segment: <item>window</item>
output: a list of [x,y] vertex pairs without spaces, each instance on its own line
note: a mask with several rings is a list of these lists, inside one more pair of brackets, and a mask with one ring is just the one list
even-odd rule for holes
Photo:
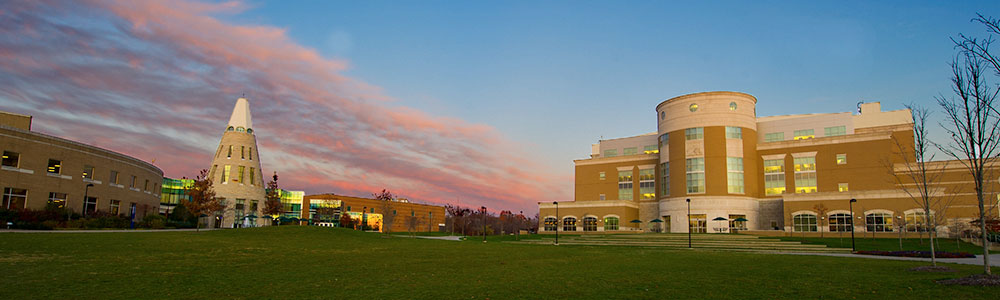
[[659,153],[659,150],[657,145],[646,145],[645,147],[644,145],[643,152],[645,154],[652,154]]
[[837,136],[846,135],[846,126],[836,126],[834,127],[828,127],[824,128],[824,136]]
[[223,148],[223,145],[220,145],[215,156],[216,157],[218,157],[220,155]]
[[689,231],[693,233],[707,233],[706,227],[707,221],[705,214],[690,214],[689,217]]
[[699,127],[695,128],[691,128],[685,129],[685,139],[688,140],[696,140],[703,139],[703,127]]
[[[917,210],[913,211],[904,213],[904,218],[906,231],[913,232],[926,232],[931,230],[931,225],[928,218],[923,210]],[[934,217],[934,212],[932,210],[931,217]]]
[[147,178],[144,182],[144,186],[143,190],[145,191],[149,191],[149,181]]
[[727,157],[727,170],[728,192],[735,194],[744,194],[744,175],[743,158],[739,157]]
[[605,217],[604,220],[604,230],[607,231],[615,231],[619,230],[619,218],[615,217]]
[[670,194],[669,174],[670,172],[669,166],[669,162],[661,163],[661,197],[669,196]]
[[241,146],[241,159],[245,159],[246,158],[245,153],[246,148],[245,146]]
[[229,181],[230,177],[231,166],[229,165],[225,165],[224,168],[223,173],[221,178],[221,182],[223,183],[227,183]]
[[59,160],[49,159],[48,162],[47,172],[51,174],[61,174],[61,161]]
[[853,220],[850,214],[838,213],[840,214],[833,214],[829,216],[829,231],[834,232],[849,232],[853,230]]
[[119,172],[117,171],[112,170],[111,172],[110,170],[109,183],[115,184],[119,184]]
[[637,154],[637,147],[629,147],[623,149],[623,154],[624,156],[633,155]]
[[843,165],[847,163],[847,158],[846,154],[837,154],[836,157],[836,163],[839,165]]
[[736,111],[737,107],[737,103],[735,102],[731,102],[729,105],[729,109],[732,111]]
[[784,133],[782,132],[777,132],[775,133],[766,133],[765,136],[765,142],[772,142],[783,141],[784,139]]
[[583,220],[583,231],[597,231],[597,218],[595,217],[585,217]]
[[617,151],[617,149],[608,149],[604,151],[604,157],[614,157],[618,156]]
[[660,115],[661,120],[664,120],[665,118],[665,113],[666,112],[662,111],[661,110]]
[[24,209],[26,205],[26,189],[10,188],[4,188],[2,203],[4,209]]
[[249,151],[247,153],[249,160],[253,160],[253,148],[251,147],[249,147]]
[[251,186],[255,185],[255,168],[251,167],[250,170],[249,174],[249,178],[248,178],[250,182],[249,182]]
[[567,217],[563,219],[563,231],[576,231],[576,218],[571,217]]
[[633,190],[632,173],[634,173],[631,170],[627,171],[618,171],[618,200],[633,200]]
[[768,195],[779,195],[785,192],[785,182],[784,159],[764,160],[765,194]]
[[729,228],[731,233],[735,230],[747,230],[746,223],[748,221],[742,221],[742,220],[746,220],[746,215],[738,215],[730,214],[729,217]]
[[640,196],[642,200],[654,199],[656,198],[655,189],[655,169],[640,169],[639,172],[640,181],[639,185],[640,189]]
[[726,129],[726,138],[729,139],[742,139],[742,129],[741,127],[737,127],[727,126]]
[[599,194],[599,200],[603,201],[606,200],[606,195],[604,194]]
[[848,183],[838,183],[838,191],[841,192],[848,192],[849,190]]
[[817,218],[815,215],[805,214],[801,214],[793,216],[793,231],[798,232],[815,232],[818,230],[817,225]]
[[659,136],[658,143],[659,149],[663,150],[663,147],[669,147],[669,134],[665,134],[667,133],[664,134]]
[[19,164],[19,153],[8,151],[3,151],[2,158],[2,166],[7,167],[18,168]]
[[687,193],[705,193],[705,172],[704,158],[692,158],[686,160],[686,179]]
[[893,232],[893,222],[891,214],[885,213],[874,213],[866,215],[866,230],[870,232]]
[[239,166],[238,171],[238,179],[237,181],[242,184],[244,183],[244,178],[245,166]]
[[245,212],[245,204],[246,200],[244,199],[236,199],[234,210],[237,217],[241,217],[244,216]]
[[94,213],[97,211],[97,203],[98,201],[96,197],[87,197],[84,206],[84,215],[86,215]]
[[794,133],[794,140],[809,139],[813,138],[815,137],[813,129],[808,129],[804,130],[795,130]]
[[238,132],[245,132],[245,128],[241,126],[239,127],[237,127],[236,130]]
[[233,126],[229,126],[226,131],[234,131],[234,127]]
[[600,172],[599,173],[599,179],[602,180],[606,180],[606,172],[602,171]]
[[231,144],[230,146],[228,146],[227,158],[231,158],[232,157],[233,147]]
[[110,200],[110,208],[109,212],[113,215],[117,215],[119,214],[120,204],[120,200]]
[[50,192],[47,204],[48,207],[59,208],[65,208],[67,201],[67,194],[63,193]]
[[547,231],[557,231],[557,219],[553,217],[546,217],[544,221],[544,230]]
[[815,157],[801,157],[799,158],[794,158],[795,175],[795,193],[813,193],[817,191],[817,179],[815,167]]
[[695,112],[698,108],[698,104],[693,103],[689,105],[689,109],[691,112]]
[[130,188],[135,188],[137,183],[137,176],[132,175],[131,178]]
[[92,180],[94,179],[94,168],[93,166],[85,165],[83,169],[82,178]]

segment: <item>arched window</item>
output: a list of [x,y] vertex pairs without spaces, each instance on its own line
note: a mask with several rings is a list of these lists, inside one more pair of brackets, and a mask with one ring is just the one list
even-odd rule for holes
[[[923,232],[930,231],[931,228],[930,219],[928,218],[923,210],[915,210],[904,213],[904,216],[906,231],[915,232]],[[935,212],[931,211],[931,218],[934,218],[934,213]]]
[[253,130],[249,128],[248,129],[247,127],[246,132],[252,134],[253,132]]
[[615,231],[619,230],[619,218],[617,217],[608,217],[604,218],[604,230],[607,231]]
[[829,217],[829,231],[834,232],[849,232],[853,230],[853,225],[852,218],[850,214],[839,213],[837,214],[831,214]]
[[557,219],[553,217],[546,217],[544,221],[544,230],[547,231],[556,231],[557,229]]
[[234,131],[234,127],[233,126],[229,126],[226,131]]
[[817,227],[817,218],[815,215],[805,214],[801,214],[793,216],[793,231],[798,232],[816,232],[818,228]]
[[585,217],[583,220],[583,231],[597,231],[597,218],[595,217]]
[[893,232],[893,222],[891,214],[885,213],[872,213],[866,215],[866,230],[870,232]]
[[576,231],[576,223],[577,219],[572,217],[567,217],[563,219],[563,231]]
[[245,128],[241,126],[242,127],[237,127],[236,130],[238,132],[245,132]]

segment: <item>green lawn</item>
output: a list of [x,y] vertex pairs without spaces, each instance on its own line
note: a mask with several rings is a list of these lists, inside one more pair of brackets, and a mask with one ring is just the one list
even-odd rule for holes
[[460,242],[390,237],[333,228],[287,226],[206,232],[32,234],[0,233],[0,299],[51,298],[214,298],[337,298],[358,297],[377,298],[474,299],[605,298],[874,298],[881,299],[904,298],[995,298],[1000,289],[937,285],[933,280],[956,277],[982,272],[979,266],[954,265],[958,273],[915,273],[906,270],[924,263],[865,259],[608,246],[597,247],[506,244],[495,240],[485,244],[473,238]]
[[[872,239],[870,236],[865,238],[860,236],[855,236],[855,241],[857,250],[900,251],[900,240],[895,238],[878,238]],[[830,247],[847,248],[851,248],[851,239],[849,233],[842,238],[834,237],[815,238],[809,237],[804,238],[800,237],[774,237],[787,241],[798,241],[809,244],[824,244]],[[982,247],[977,246],[970,243],[962,242],[956,243],[956,239],[941,239],[935,243],[936,247],[935,251],[960,252],[965,252],[973,254],[982,254]],[[904,238],[902,241],[902,250],[930,251],[930,244],[927,238],[922,239],[916,238]]]

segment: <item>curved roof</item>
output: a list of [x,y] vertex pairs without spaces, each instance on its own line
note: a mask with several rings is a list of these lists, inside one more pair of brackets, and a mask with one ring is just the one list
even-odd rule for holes
[[712,96],[728,96],[750,98],[756,105],[757,99],[753,96],[746,93],[730,91],[713,91],[709,92],[703,92],[688,94],[671,98],[660,103],[656,106],[656,110],[659,110],[660,107],[665,104],[672,101],[677,101],[685,99],[697,97]]
[[237,100],[237,101],[232,112],[228,125],[234,127],[242,127],[248,129],[252,128],[251,115],[248,100],[242,97]]

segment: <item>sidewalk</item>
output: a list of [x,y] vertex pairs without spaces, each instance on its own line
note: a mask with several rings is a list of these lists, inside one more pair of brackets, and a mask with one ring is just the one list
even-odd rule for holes
[[[430,239],[440,240],[457,241],[461,241],[462,236],[413,236],[413,237],[417,238]],[[408,238],[412,236],[405,235],[395,235],[393,236],[400,237],[406,237]]]
[[[2,229],[0,233],[118,233],[127,232],[131,233],[148,232],[191,232],[198,231],[195,229],[149,229],[127,230],[123,229],[109,230],[38,230]],[[220,230],[215,228],[204,228],[199,231],[205,231]]]
[[[884,256],[855,254],[837,253],[785,253],[792,255],[812,255],[825,256],[844,257],[863,258],[872,259],[895,260],[918,261],[931,262],[930,258],[906,257]],[[950,263],[972,265],[983,265],[983,259],[982,255],[977,255],[976,258],[938,258],[937,261],[943,263]],[[1000,254],[990,254],[990,266],[1000,266]]]

